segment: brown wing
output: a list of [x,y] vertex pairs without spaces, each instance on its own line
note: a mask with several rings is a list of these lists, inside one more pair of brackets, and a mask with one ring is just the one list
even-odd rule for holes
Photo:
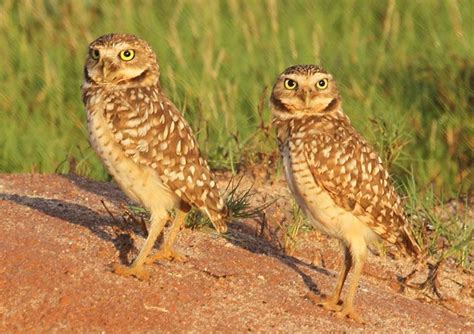
[[210,170],[206,160],[202,157],[192,130],[182,115],[170,101],[160,93],[157,87],[147,87],[145,88],[133,88],[113,94],[106,100],[106,117],[117,142],[123,147],[125,154],[131,158],[134,162],[148,166],[156,170],[162,181],[183,200],[189,204],[197,207],[208,214],[218,230],[225,231],[225,225],[223,221],[228,215],[228,210],[219,192],[213,174]]
[[306,138],[303,150],[305,157],[314,179],[320,186],[326,189],[336,204],[359,217],[365,222],[380,236],[391,243],[396,244],[412,253],[416,254],[421,251],[408,228],[408,223],[402,207],[400,198],[391,184],[389,174],[385,169],[380,158],[373,149],[355,130],[349,123],[343,120],[336,126],[330,127],[332,131],[319,131],[310,138]]

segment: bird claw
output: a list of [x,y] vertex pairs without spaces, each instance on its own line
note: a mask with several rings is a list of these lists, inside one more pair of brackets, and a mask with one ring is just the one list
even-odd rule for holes
[[339,304],[339,300],[336,300],[336,298],[332,297],[315,296],[313,293],[310,293],[305,296],[309,299],[315,304],[322,307],[327,310],[337,312],[342,310],[342,305]]
[[365,322],[359,314],[351,307],[345,307],[341,304],[339,300],[332,296],[329,297],[317,296],[312,293],[309,293],[305,296],[309,299],[315,304],[322,307],[326,310],[333,311],[338,319],[343,319],[347,317],[357,322],[357,323],[364,324]]
[[114,263],[112,264],[113,268],[113,272],[119,275],[124,276],[133,276],[140,280],[145,280],[143,281],[149,280],[150,276],[149,272],[145,268],[143,265],[137,266],[126,266],[118,263]]
[[347,317],[351,319],[360,324],[365,324],[365,322],[359,314],[351,307],[343,307],[341,310],[336,312],[336,317],[339,319],[343,319],[346,317]]
[[146,264],[150,264],[156,262],[154,261],[162,260],[175,261],[179,262],[183,262],[186,260],[186,256],[177,251],[172,249],[173,248],[163,248],[155,254],[147,258],[145,262]]

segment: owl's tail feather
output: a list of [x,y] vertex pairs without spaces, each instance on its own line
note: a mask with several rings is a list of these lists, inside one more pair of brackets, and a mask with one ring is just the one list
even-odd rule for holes
[[425,258],[426,255],[416,240],[411,230],[408,226],[404,226],[402,230],[402,236],[403,240],[402,241],[401,246],[403,250],[407,255],[411,256],[417,260],[421,260],[421,259]]
[[215,211],[211,209],[205,208],[204,210],[210,219],[214,227],[217,231],[218,233],[223,234],[227,232],[227,225],[229,218],[229,211],[227,206],[225,206],[222,210],[218,211]]

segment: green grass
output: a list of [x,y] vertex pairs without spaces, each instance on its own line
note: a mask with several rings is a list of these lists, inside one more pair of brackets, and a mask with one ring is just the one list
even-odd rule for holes
[[261,131],[270,124],[268,97],[275,78],[288,66],[297,63],[320,63],[333,74],[339,82],[345,110],[355,125],[382,153],[401,191],[409,192],[407,186],[414,182],[418,188],[411,196],[425,198],[427,193],[446,200],[474,190],[474,64],[474,1],[451,1],[375,1],[350,0],[332,1],[195,0],[181,1],[132,1],[128,0],[88,1],[25,1],[3,0],[0,4],[0,79],[0,172],[67,172],[72,167],[76,172],[97,179],[107,179],[107,173],[89,145],[85,125],[85,115],[79,95],[87,44],[100,35],[111,32],[128,32],[137,34],[151,43],[161,63],[162,85],[196,130],[201,147],[214,167],[235,168],[241,161],[258,162],[257,152],[269,153],[277,148],[271,131]]
[[283,228],[284,233],[283,238],[282,247],[286,254],[293,255],[298,246],[299,240],[300,242],[299,234],[304,231],[309,231],[313,229],[307,220],[307,219],[296,202],[292,202],[291,217],[291,221],[285,226]]

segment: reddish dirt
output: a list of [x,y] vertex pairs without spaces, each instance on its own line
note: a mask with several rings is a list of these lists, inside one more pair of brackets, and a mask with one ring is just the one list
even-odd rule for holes
[[356,305],[367,322],[364,326],[349,320],[339,320],[329,312],[315,305],[305,296],[309,293],[326,293],[332,290],[341,256],[335,242],[310,231],[301,235],[295,255],[291,257],[283,254],[269,231],[286,217],[290,198],[283,181],[256,186],[260,197],[280,198],[267,212],[267,228],[261,234],[259,221],[252,220],[232,222],[228,238],[218,236],[210,230],[182,230],[176,247],[188,256],[186,263],[164,262],[150,266],[151,280],[145,281],[118,276],[110,271],[111,263],[118,261],[128,263],[136,254],[143,242],[141,228],[112,219],[101,203],[101,199],[116,217],[120,217],[126,198],[114,184],[96,182],[75,176],[37,175],[0,175],[0,332],[209,332],[317,332],[321,331],[416,332],[474,332],[474,281],[472,275],[446,263],[441,270],[437,284],[445,301],[432,300],[415,291],[400,292],[396,274],[408,270],[404,262],[370,255],[356,299]]

